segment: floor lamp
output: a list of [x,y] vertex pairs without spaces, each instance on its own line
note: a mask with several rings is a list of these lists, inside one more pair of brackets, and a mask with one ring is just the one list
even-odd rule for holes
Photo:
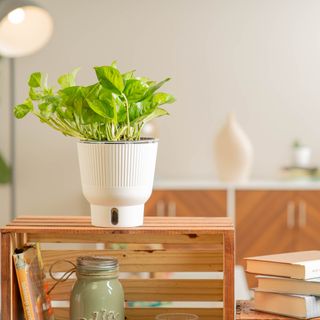
[[[11,110],[15,104],[15,63],[14,58],[26,56],[31,54],[39,50],[47,43],[51,36],[53,28],[53,22],[49,13],[43,8],[34,2],[25,0],[0,0],[0,55],[9,58],[9,67],[10,85],[9,106]],[[16,162],[15,147],[16,139],[15,120],[12,112],[10,112],[10,158],[12,173],[10,199],[10,205],[11,219],[15,218],[16,214]]]

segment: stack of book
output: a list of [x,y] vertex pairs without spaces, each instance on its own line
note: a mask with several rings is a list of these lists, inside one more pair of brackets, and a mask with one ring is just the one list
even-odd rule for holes
[[307,319],[316,317],[320,317],[320,251],[303,251],[296,252],[246,258],[247,264],[247,272],[257,274],[258,286],[254,291],[254,306],[255,310],[293,317]]
[[320,171],[318,167],[304,167],[290,166],[288,167],[283,167],[281,171],[281,175],[282,179],[293,181],[291,180],[298,181],[316,181],[320,180]]

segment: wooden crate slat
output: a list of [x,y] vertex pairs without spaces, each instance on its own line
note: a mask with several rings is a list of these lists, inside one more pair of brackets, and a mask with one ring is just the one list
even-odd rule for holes
[[45,225],[39,224],[35,226],[33,225],[28,226],[20,225],[9,225],[2,231],[5,232],[30,233],[49,233],[62,234],[66,232],[70,232],[71,229],[74,234],[80,233],[89,234],[97,234],[120,233],[132,234],[141,233],[147,233],[152,232],[160,234],[166,232],[174,234],[178,234],[182,232],[189,233],[195,232],[198,234],[217,234],[222,233],[226,230],[233,230],[232,226],[227,226],[219,225],[213,226],[207,225],[208,230],[200,224],[192,226],[186,225],[187,226],[179,225],[175,226],[171,224],[155,225],[157,224],[139,227],[139,229],[135,228],[128,230],[124,228],[120,228],[116,231],[112,228],[106,228],[90,227],[86,225],[82,226],[78,226],[52,225],[47,226]]
[[223,232],[215,234],[200,234],[196,233],[184,234],[175,234],[165,233],[161,234],[155,233],[150,236],[150,232],[148,233],[127,234],[123,233],[109,233],[101,234],[93,233],[89,234],[80,232],[73,233],[69,233],[67,228],[64,234],[58,233],[59,234],[51,233],[28,233],[27,235],[28,241],[34,242],[51,243],[133,243],[148,244],[152,243],[156,244],[160,243],[165,244],[211,244],[209,245],[223,244]]
[[[190,217],[166,217],[166,220],[163,220],[162,217],[153,216],[145,217],[144,222],[145,225],[155,224],[159,225],[164,224],[169,224],[176,223],[180,225],[193,225],[206,223],[212,225],[225,225],[232,226],[231,218],[225,217],[217,217],[213,218],[207,217],[192,217],[192,221],[190,224]],[[88,224],[88,226],[91,226],[91,218],[88,216],[19,216],[8,225],[14,225],[21,222],[28,223],[36,222],[41,223],[55,223],[68,222],[78,224],[79,222]]]
[[235,257],[234,250],[235,252],[234,245],[234,232],[226,231],[224,237],[224,288],[223,286],[224,292],[224,318],[227,319],[230,315],[234,315],[235,304],[234,299],[235,292],[234,289],[234,273]]
[[[12,249],[12,235],[8,234],[1,234],[1,297],[2,295],[1,304],[1,311],[3,319],[10,319],[10,314],[12,314],[17,305],[14,297],[14,289],[13,282],[11,278],[13,274],[13,267],[11,261],[11,257],[13,252]],[[16,303],[11,303],[11,301],[15,302]]]
[[[22,221],[29,223],[34,222],[41,222],[45,223],[56,222],[62,222],[60,221],[79,223],[79,222],[86,223],[91,226],[90,216],[57,216],[51,217],[47,216],[20,216],[8,224],[13,225]],[[178,222],[179,225],[190,225],[190,220],[186,217],[166,217],[166,220],[161,219],[162,217],[153,216],[149,216],[144,218],[144,224],[145,226],[157,224],[158,225],[163,225],[161,224],[167,225],[173,222]],[[194,218],[193,224],[203,224],[204,221],[211,225],[232,225],[230,218],[226,217],[214,217],[216,218],[198,216]]]
[[[218,251],[212,251],[208,250],[204,251],[186,250],[169,251],[163,250],[99,250],[99,253],[95,250],[43,250],[42,255],[45,267],[48,269],[54,263],[59,260],[69,260],[75,263],[78,256],[98,255],[105,256],[113,256],[117,258],[119,262],[121,272],[174,272],[193,271],[197,272],[202,271],[223,271],[223,253]],[[55,272],[69,270],[71,265],[67,264],[57,264],[54,268]]]
[[172,312],[176,312],[189,313],[198,315],[200,320],[214,320],[218,319],[221,320],[223,316],[222,308],[126,308],[126,314],[127,320],[154,320],[156,315],[162,313]]
[[[7,225],[12,227],[21,225],[28,226],[58,226],[65,225],[83,226],[90,227],[90,223],[86,220],[46,220],[48,219],[43,220],[23,219],[19,219]],[[158,225],[165,226],[172,226],[172,223],[176,221],[176,220],[158,223],[155,219],[155,221],[150,220],[144,227],[160,226]],[[220,226],[231,227],[231,224],[227,221],[213,224],[208,223],[213,226]],[[190,226],[189,220],[180,221],[179,227],[185,227]],[[192,226],[199,226],[203,225],[204,221],[202,220],[197,220]]]
[[[161,279],[121,279],[125,294],[126,301],[223,301],[223,280],[210,280],[206,279],[200,280],[183,280]],[[51,293],[52,299],[60,301],[69,300],[70,294],[75,280],[69,280],[58,284]],[[50,288],[55,282],[51,279],[48,283]]]
[[[80,220],[84,220],[91,221],[91,217],[88,215],[39,215],[41,216],[35,215],[21,215],[12,220],[15,221],[21,219],[38,219],[45,220],[43,219],[62,220],[69,219]],[[229,217],[222,216],[210,217],[204,217],[194,216],[190,218],[194,219],[192,220],[197,220],[200,218],[208,218],[217,221],[223,221],[225,220],[230,221]],[[166,221],[171,220],[169,219],[178,220],[189,219],[190,217],[178,216],[180,217],[174,216],[166,216]],[[155,216],[145,216],[146,221],[147,220],[156,220],[163,221],[163,217]]]
[[[17,232],[21,231],[21,226],[24,230],[24,232],[33,233],[40,230],[48,232],[64,232],[67,227],[72,227],[74,231],[105,232],[104,228],[91,227],[89,217],[67,217],[59,220],[53,217],[34,217],[21,217],[17,218],[7,226],[4,230],[13,232]],[[166,217],[167,219],[161,219],[161,217],[146,217],[145,219],[144,226],[137,228],[130,228],[129,233],[133,233],[138,230],[157,230],[161,229],[166,230],[180,230],[184,229],[187,230],[191,228],[193,230],[197,229],[200,231],[209,227],[221,228],[227,228],[232,229],[233,227],[230,218],[225,217],[221,218],[196,217],[192,219],[185,217]],[[122,228],[125,232],[129,229]]]
[[[162,313],[166,313],[170,312],[175,313],[175,312],[179,313],[184,313],[188,312],[189,313],[198,315],[200,320],[221,320],[223,317],[223,310],[220,308],[126,308],[125,312],[126,316],[126,320],[154,320],[156,315]],[[69,320],[69,310],[65,308],[55,308],[55,316],[56,320]]]
[[[13,224],[7,225],[10,229],[19,231],[19,227],[23,226],[25,228],[27,225],[29,228],[29,230],[37,230],[37,227],[46,228],[53,228],[60,227],[61,229],[64,227],[69,227],[82,229],[84,228],[88,228],[89,226],[90,225],[85,222],[79,221],[76,222],[78,223],[72,222],[53,222],[55,223],[45,222],[45,223],[40,221],[38,222],[28,222],[20,221],[18,222]],[[153,224],[149,224],[146,228],[150,229],[154,228],[152,229],[158,228],[156,223]],[[172,224],[161,224],[161,227],[167,227],[168,229],[172,228],[173,229],[177,229],[172,227]],[[218,230],[218,228],[231,228],[231,226],[229,225],[218,225],[220,226],[216,226]],[[198,225],[200,229],[201,227],[201,223],[199,223],[194,225],[195,229]],[[182,229],[188,227],[188,225],[184,226],[179,226],[176,228],[180,228]]]

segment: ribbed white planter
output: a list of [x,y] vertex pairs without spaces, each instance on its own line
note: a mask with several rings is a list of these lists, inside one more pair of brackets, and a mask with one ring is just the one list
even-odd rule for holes
[[153,139],[147,139],[138,141],[103,142],[81,141],[78,144],[78,151],[83,194],[89,202],[91,206],[91,221],[94,226],[107,227],[115,226],[122,227],[131,227],[143,225],[144,211],[144,204],[149,198],[152,192],[157,152],[158,141]]

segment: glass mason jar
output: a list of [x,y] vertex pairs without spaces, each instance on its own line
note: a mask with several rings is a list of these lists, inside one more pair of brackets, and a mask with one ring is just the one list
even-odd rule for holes
[[112,257],[87,256],[77,257],[76,273],[77,279],[72,290],[70,300],[70,320],[124,320],[124,295],[122,287],[118,279],[118,260]]

